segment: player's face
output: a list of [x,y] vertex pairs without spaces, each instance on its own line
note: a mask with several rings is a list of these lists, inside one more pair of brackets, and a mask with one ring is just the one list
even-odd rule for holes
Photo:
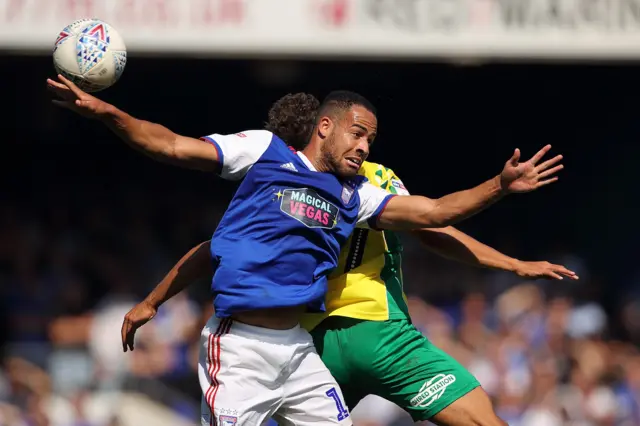
[[348,110],[338,122],[333,122],[326,139],[322,146],[322,155],[324,161],[333,172],[342,177],[351,177],[356,175],[360,167],[369,155],[369,149],[376,136],[377,128],[377,118],[372,112],[361,106],[355,106]]

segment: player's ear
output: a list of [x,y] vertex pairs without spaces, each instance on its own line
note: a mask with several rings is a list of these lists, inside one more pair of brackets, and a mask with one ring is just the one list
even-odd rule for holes
[[320,137],[325,138],[332,132],[334,125],[333,121],[330,117],[326,116],[322,116],[324,117],[321,117],[318,123],[318,132],[320,136]]

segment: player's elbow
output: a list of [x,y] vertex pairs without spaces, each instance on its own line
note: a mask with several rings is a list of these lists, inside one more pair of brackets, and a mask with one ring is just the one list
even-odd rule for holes
[[173,134],[165,140],[164,144],[164,155],[168,158],[179,161],[186,161],[189,157],[189,153],[187,144],[182,141],[179,135]]
[[136,145],[141,147],[145,153],[159,160],[170,160],[177,159],[180,154],[180,150],[178,145],[179,136],[170,130],[160,125],[143,120],[136,119],[137,126],[136,127],[137,131],[132,138],[136,143]]
[[193,166],[194,159],[193,144],[188,138],[172,133],[171,135],[167,135],[167,137],[163,144],[163,150],[162,155],[173,164],[191,168],[197,168]]
[[168,161],[172,164],[187,168],[209,172],[218,172],[220,167],[217,151],[210,143],[197,139],[176,134],[172,134],[165,143],[165,150],[163,154]]
[[182,149],[177,141],[177,138],[164,137],[156,140],[153,142],[154,150],[149,153],[151,157],[161,162],[169,164],[181,166],[186,162],[186,152]]

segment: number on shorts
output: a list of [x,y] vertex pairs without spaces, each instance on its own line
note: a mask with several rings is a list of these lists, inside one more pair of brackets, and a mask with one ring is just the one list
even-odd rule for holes
[[332,387],[332,388],[327,391],[326,395],[334,400],[338,413],[337,418],[339,422],[349,417],[349,413],[348,410],[343,403],[336,389]]

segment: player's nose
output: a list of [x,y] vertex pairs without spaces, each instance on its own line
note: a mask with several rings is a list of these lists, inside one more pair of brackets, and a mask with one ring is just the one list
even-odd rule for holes
[[369,152],[369,144],[367,140],[362,138],[358,143],[357,147],[356,145],[356,150],[359,154],[365,158],[368,156]]

